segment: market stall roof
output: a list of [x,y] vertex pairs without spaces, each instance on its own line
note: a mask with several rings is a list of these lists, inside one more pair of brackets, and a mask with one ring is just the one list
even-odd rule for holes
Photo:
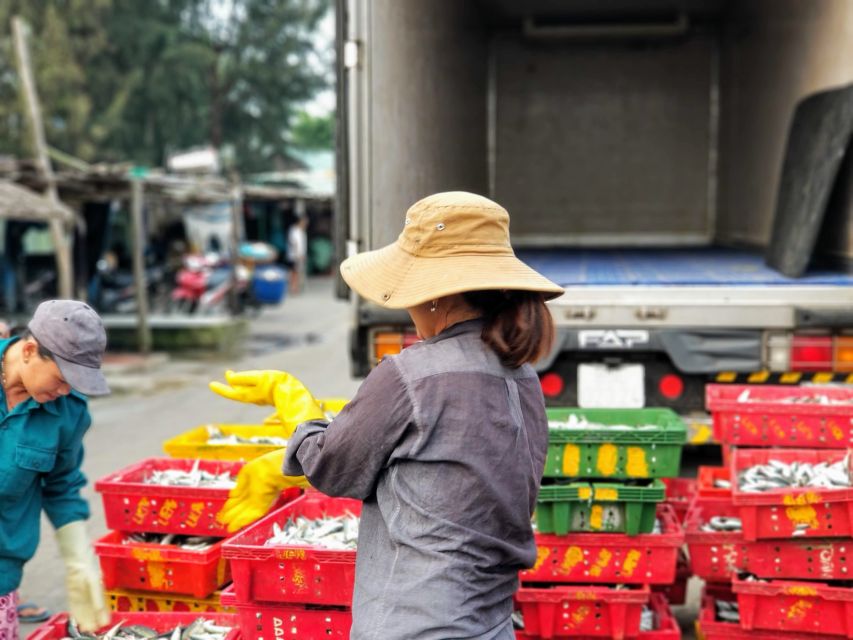
[[0,181],[0,218],[34,221],[46,221],[57,219],[66,224],[72,224],[74,220],[74,215],[71,209],[60,203],[54,203],[49,199],[29,189],[7,181]]

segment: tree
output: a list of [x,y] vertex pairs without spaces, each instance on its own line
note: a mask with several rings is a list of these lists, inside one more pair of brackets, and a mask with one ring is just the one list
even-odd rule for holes
[[291,129],[291,139],[294,146],[305,149],[324,149],[331,150],[334,146],[334,122],[332,113],[321,116],[313,116],[302,110],[297,115]]
[[[313,43],[317,26],[330,9],[329,0],[41,0],[0,0],[0,19],[7,31],[12,15],[20,14],[32,24],[36,78],[42,98],[48,141],[62,150],[89,160],[128,160],[147,165],[161,165],[170,151],[208,144],[233,147],[238,170],[249,172],[267,169],[277,157],[286,156],[289,143],[288,125],[299,103],[309,100],[316,91],[331,85],[331,51],[318,51]],[[9,42],[0,43],[0,152],[23,154],[27,145],[17,93],[17,82]]]

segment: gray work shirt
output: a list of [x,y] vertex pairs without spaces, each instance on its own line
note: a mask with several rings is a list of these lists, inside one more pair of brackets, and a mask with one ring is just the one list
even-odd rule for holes
[[327,494],[364,500],[359,533],[351,639],[513,639],[510,617],[518,570],[534,565],[536,553],[531,521],[545,460],[548,435],[543,396],[536,372],[527,364],[515,370],[504,367],[495,354],[481,339],[482,321],[462,322],[381,362],[364,381],[356,395],[332,423],[310,422],[300,425],[289,443],[283,472],[288,475],[306,475],[314,487]]

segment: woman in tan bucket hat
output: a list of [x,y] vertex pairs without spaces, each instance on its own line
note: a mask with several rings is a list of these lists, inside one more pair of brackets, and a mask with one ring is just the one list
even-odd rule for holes
[[281,487],[298,481],[274,473],[283,458],[286,476],[305,476],[312,486],[329,495],[363,499],[358,545],[351,639],[514,639],[510,617],[518,570],[534,565],[536,552],[531,520],[546,455],[548,437],[544,401],[538,378],[530,363],[549,351],[554,331],[545,300],[561,295],[562,289],[516,259],[509,240],[509,216],[504,208],[483,197],[461,191],[435,194],[414,204],[407,212],[402,233],[393,245],[346,259],[341,268],[344,279],[358,294],[384,307],[408,309],[422,342],[382,361],[368,376],[353,399],[331,423],[318,418],[319,408],[305,410],[304,396],[311,397],[296,379],[280,371],[230,375],[231,391],[218,384],[222,395],[257,402],[262,395],[282,413],[299,397],[301,423],[284,452],[246,464],[244,489],[235,493],[231,508],[250,503],[266,490],[265,507]]

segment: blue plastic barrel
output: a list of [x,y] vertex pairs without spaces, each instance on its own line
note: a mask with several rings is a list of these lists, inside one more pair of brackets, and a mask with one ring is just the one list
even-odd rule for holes
[[287,289],[287,271],[280,266],[274,265],[257,266],[254,272],[252,284],[254,296],[256,300],[264,304],[278,304],[284,299]]

